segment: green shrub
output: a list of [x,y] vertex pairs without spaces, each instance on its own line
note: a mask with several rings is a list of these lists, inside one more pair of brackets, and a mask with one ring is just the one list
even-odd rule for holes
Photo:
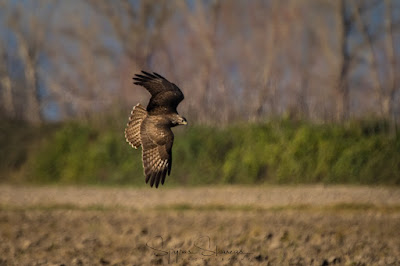
[[[176,135],[173,150],[173,165],[171,175],[167,182],[171,185],[244,184],[263,184],[333,183],[358,184],[400,184],[400,137],[390,133],[386,123],[377,121],[359,122],[354,121],[344,126],[332,124],[319,125],[296,121],[284,120],[258,124],[236,124],[221,128],[200,125],[174,129]],[[1,128],[12,135],[7,139],[5,135],[0,135],[0,142],[2,146],[0,168],[1,176],[12,176],[13,172],[23,173],[21,180],[25,182],[42,183],[119,185],[128,184],[144,186],[144,179],[141,158],[141,148],[135,151],[124,141],[123,126],[116,127],[115,123],[101,124],[91,124],[80,122],[68,122],[58,125],[35,128],[22,124],[2,124]]]

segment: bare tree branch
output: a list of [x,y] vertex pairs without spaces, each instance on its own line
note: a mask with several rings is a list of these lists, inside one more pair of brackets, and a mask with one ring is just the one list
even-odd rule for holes
[[6,116],[11,118],[15,118],[17,116],[16,115],[12,90],[12,86],[11,79],[9,75],[9,71],[7,68],[8,58],[7,53],[5,50],[3,42],[0,39],[0,60],[4,63],[0,64],[0,77],[1,99],[1,104],[4,109]]
[[375,87],[375,92],[379,100],[382,114],[387,117],[387,108],[384,106],[386,105],[384,101],[385,100],[383,83],[380,77],[379,70],[378,61],[377,56],[374,50],[372,36],[368,32],[367,27],[361,15],[360,11],[360,7],[354,2],[354,11],[355,21],[358,28],[364,39],[367,43],[369,51],[369,59],[371,64],[372,70],[372,74],[374,78],[375,84],[374,89]]
[[385,0],[385,19],[386,37],[387,35],[386,44],[387,48],[386,49],[388,58],[390,65],[390,74],[389,91],[388,95],[385,100],[384,105],[384,110],[391,118],[393,120],[395,119],[394,114],[394,104],[396,91],[399,90],[398,75],[396,75],[397,65],[397,58],[395,52],[395,47],[393,35],[394,35],[394,28],[392,16],[392,0]]

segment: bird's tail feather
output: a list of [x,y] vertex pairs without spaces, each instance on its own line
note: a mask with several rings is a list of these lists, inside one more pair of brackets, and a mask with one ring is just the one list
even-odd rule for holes
[[140,127],[143,120],[146,117],[147,113],[146,109],[142,106],[142,105],[138,104],[137,105],[133,107],[133,109],[129,118],[129,121],[125,130],[125,137],[127,142],[135,149],[141,146],[140,133]]

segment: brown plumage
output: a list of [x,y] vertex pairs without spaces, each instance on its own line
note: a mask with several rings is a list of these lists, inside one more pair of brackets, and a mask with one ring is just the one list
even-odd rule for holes
[[157,73],[150,73],[142,71],[143,74],[136,74],[134,78],[134,84],[142,86],[150,92],[151,97],[146,109],[142,105],[138,104],[133,108],[129,121],[125,130],[125,137],[127,141],[135,149],[142,145],[142,158],[146,183],[150,182],[151,188],[154,184],[158,189],[159,183],[164,184],[166,174],[170,175],[172,163],[172,148],[174,137],[171,127],[187,124],[186,119],[177,113],[177,106],[184,98],[183,94],[178,87]]

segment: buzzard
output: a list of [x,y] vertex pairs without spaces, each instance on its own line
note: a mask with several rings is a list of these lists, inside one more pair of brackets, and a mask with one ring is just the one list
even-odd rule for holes
[[140,103],[133,107],[125,132],[126,141],[135,149],[142,145],[142,159],[146,184],[150,181],[150,186],[158,188],[159,184],[164,184],[166,174],[170,175],[172,163],[172,148],[174,137],[171,127],[188,124],[186,119],[177,113],[177,105],[184,99],[184,95],[178,87],[157,73],[153,72],[153,74],[143,71],[142,74],[136,74],[133,78],[134,84],[142,86],[150,92],[151,97],[146,109]]

